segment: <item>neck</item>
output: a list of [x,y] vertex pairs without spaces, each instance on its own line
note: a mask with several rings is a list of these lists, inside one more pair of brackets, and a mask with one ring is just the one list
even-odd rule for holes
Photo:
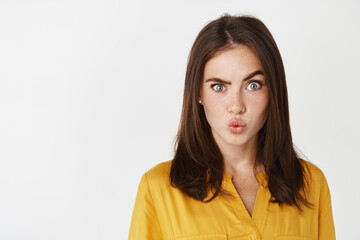
[[[222,144],[221,142],[217,142],[218,145],[223,156],[224,166],[224,170],[234,176],[237,175],[245,175],[252,174],[254,170],[256,154],[257,146],[257,136],[255,136],[244,145],[238,145]],[[258,166],[256,172],[262,171],[262,166]]]

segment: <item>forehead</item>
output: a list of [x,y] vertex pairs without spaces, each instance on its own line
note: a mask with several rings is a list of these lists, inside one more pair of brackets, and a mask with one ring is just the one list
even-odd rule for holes
[[238,78],[246,75],[254,71],[260,70],[263,71],[262,65],[258,57],[250,48],[245,45],[241,44],[233,48],[222,51],[217,54],[212,58],[205,64],[204,73],[204,78],[211,77],[235,78]]

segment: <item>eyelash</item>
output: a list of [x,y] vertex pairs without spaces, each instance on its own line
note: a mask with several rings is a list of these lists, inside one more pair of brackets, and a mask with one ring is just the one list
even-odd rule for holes
[[[248,85],[248,86],[252,84],[252,83],[256,83],[259,84],[259,87],[253,91],[255,91],[261,89],[261,88],[263,84],[261,82],[257,81],[251,81]],[[226,87],[222,84],[218,83],[216,84],[212,84],[211,87],[215,92],[220,93],[224,91],[218,91],[214,90],[214,87],[218,85],[221,86],[225,87],[224,88]]]

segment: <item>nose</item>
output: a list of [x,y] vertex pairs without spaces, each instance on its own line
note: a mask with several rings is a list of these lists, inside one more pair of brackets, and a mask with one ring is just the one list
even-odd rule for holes
[[228,111],[237,115],[246,111],[245,103],[244,102],[243,95],[238,91],[235,92],[229,96],[230,98],[228,107]]

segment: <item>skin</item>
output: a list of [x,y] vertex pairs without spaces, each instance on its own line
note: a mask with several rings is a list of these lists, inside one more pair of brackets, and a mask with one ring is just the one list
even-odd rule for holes
[[[210,126],[215,140],[220,149],[224,158],[224,170],[233,175],[233,183],[251,216],[256,197],[257,190],[259,185],[257,180],[255,174],[263,170],[263,166],[258,166],[254,174],[254,168],[255,156],[258,133],[266,121],[269,98],[269,93],[261,62],[251,49],[244,45],[239,45],[228,50],[221,52],[207,62],[204,69],[204,76],[200,92],[200,96],[207,120]],[[228,122],[233,119],[241,119],[246,125],[242,133],[236,134],[232,133],[228,126]]]

